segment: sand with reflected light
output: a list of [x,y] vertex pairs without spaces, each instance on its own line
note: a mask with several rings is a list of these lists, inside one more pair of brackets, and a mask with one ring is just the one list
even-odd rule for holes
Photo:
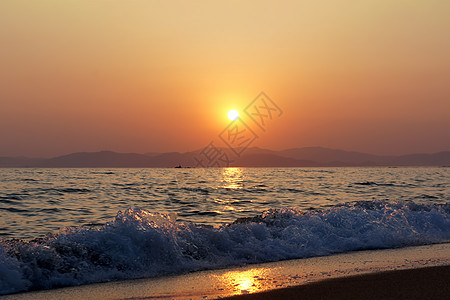
[[225,270],[214,270],[195,272],[182,275],[104,283],[19,294],[1,297],[7,299],[35,299],[39,300],[56,299],[164,299],[191,299],[195,300],[214,299],[231,296],[258,292],[304,284],[328,278],[333,278],[391,270],[396,270],[430,266],[446,265],[450,264],[450,244],[437,244],[415,247],[381,250],[373,250],[347,253],[336,255],[243,266]]
[[232,271],[224,273],[222,276],[217,276],[216,280],[220,281],[222,286],[228,291],[232,294],[245,294],[258,292],[266,290],[272,287],[273,289],[272,283],[266,280],[269,274],[273,272],[273,270],[262,268],[255,268],[250,270],[240,271]]

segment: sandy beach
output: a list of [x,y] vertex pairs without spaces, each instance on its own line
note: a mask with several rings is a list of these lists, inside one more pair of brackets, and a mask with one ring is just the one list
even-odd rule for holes
[[362,251],[327,256],[251,265],[225,269],[194,272],[181,275],[103,283],[10,295],[0,297],[2,299],[215,299],[227,297],[238,297],[256,299],[400,299],[445,299],[449,292],[450,280],[450,243],[393,249]]
[[450,266],[438,266],[425,268],[391,271],[324,280],[308,284],[281,289],[272,290],[264,292],[223,298],[227,299],[307,299],[411,299],[449,299],[450,291]]

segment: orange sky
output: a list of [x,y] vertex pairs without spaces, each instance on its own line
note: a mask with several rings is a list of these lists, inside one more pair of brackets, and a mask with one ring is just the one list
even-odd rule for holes
[[381,154],[396,154],[450,150],[450,1],[446,0],[246,1],[52,0],[0,0],[0,156],[53,156],[79,151],[113,150],[122,152],[187,151],[202,148],[215,138],[229,122],[226,116],[229,109],[242,109],[263,90],[283,109],[283,115],[272,123],[253,145],[273,149],[309,146],[321,146]]

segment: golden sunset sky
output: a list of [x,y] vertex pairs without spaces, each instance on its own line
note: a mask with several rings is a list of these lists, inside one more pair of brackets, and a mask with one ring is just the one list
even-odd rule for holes
[[56,0],[0,0],[0,156],[54,156],[80,151],[112,150],[121,152],[178,151],[182,152],[202,148],[217,136],[229,122],[227,114],[230,109],[241,110],[263,90],[283,111],[283,115],[272,123],[253,145],[276,150],[295,147],[320,146],[380,154],[400,154],[450,150],[450,0],[242,1]]

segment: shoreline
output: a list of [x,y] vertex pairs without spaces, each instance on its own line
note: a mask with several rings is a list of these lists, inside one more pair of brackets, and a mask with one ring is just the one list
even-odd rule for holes
[[[450,243],[392,249],[359,251],[326,256],[249,265],[224,269],[201,271],[171,276],[110,282],[15,294],[0,296],[0,299],[105,299],[215,299],[234,296],[241,297],[264,297],[255,299],[271,299],[293,295],[297,298],[299,292],[304,293],[304,289],[321,289],[325,287],[331,291],[337,287],[346,287],[353,292],[353,286],[364,286],[363,284],[385,276],[386,272],[402,272],[406,270],[399,278],[413,278],[422,274],[429,274],[424,277],[450,278]],[[424,286],[419,283],[407,283],[406,287]],[[344,288],[340,293],[347,295]],[[408,275],[413,269],[415,275]],[[379,283],[378,290],[383,290]],[[305,299],[315,299],[313,294],[312,298]]]
[[374,299],[448,299],[450,294],[450,265],[445,266],[438,266],[413,269],[389,271],[322,280],[317,282],[280,289],[271,290],[252,294],[231,296],[221,299],[250,300],[273,299],[334,299],[338,300],[351,299],[363,299],[367,300]]

